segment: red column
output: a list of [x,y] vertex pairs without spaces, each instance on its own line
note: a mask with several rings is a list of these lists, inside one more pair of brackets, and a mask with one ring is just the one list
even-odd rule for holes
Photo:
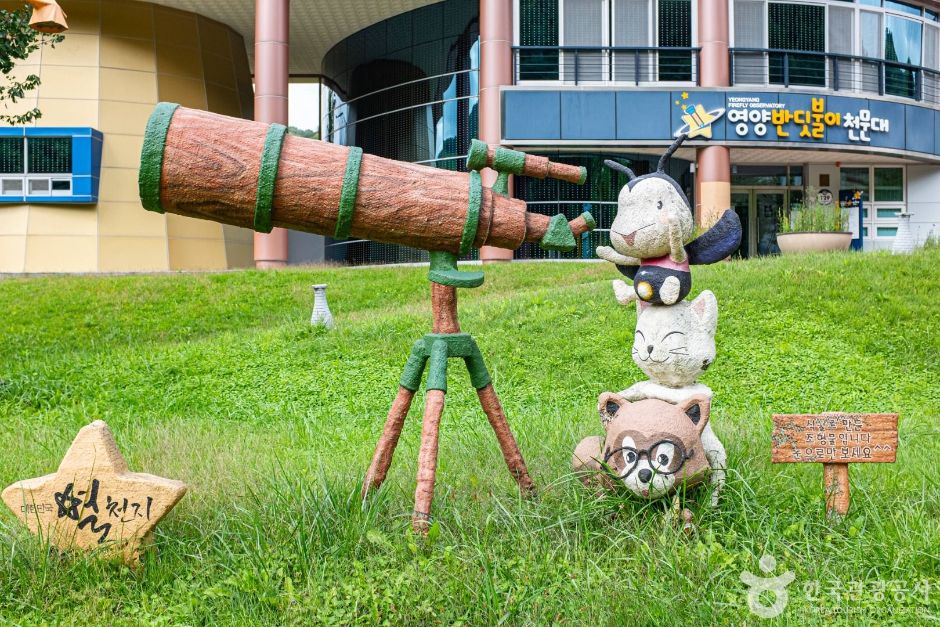
[[[501,105],[498,86],[512,84],[512,49],[513,29],[512,0],[480,0],[480,65],[479,88],[479,139],[493,145],[501,141]],[[480,258],[484,262],[513,260],[513,251],[489,246],[480,248]],[[484,174],[483,184],[491,186],[495,180],[496,174],[488,169]]]
[[[254,110],[255,120],[260,122],[288,124],[289,32],[289,0],[255,0],[255,58],[254,63],[255,85]],[[288,233],[286,229],[274,228],[270,234],[254,233],[254,257],[257,268],[261,269],[282,267],[286,266],[288,257]]]
[[[698,11],[700,56],[700,84],[704,87],[724,87],[730,84],[728,0],[698,0]],[[697,150],[695,179],[696,219],[699,226],[708,227],[715,223],[730,205],[730,151],[727,146],[711,145]]]

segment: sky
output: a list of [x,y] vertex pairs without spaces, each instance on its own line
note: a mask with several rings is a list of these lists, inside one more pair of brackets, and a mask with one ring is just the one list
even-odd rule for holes
[[319,83],[297,83],[293,82],[289,84],[288,103],[289,109],[288,116],[290,125],[307,130],[319,130]]

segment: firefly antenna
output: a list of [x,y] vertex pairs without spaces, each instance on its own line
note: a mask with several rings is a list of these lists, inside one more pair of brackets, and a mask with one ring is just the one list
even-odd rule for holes
[[618,162],[611,160],[605,160],[604,163],[606,166],[614,170],[622,173],[628,176],[629,180],[633,180],[637,178],[634,172],[629,168],[623,165]]
[[657,168],[657,172],[664,172],[667,162],[688,136],[687,134],[681,134],[676,140],[665,152],[660,159]]

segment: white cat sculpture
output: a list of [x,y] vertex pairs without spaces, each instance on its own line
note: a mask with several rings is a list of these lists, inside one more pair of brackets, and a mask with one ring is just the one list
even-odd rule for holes
[[[716,352],[714,339],[717,325],[718,311],[716,296],[710,291],[705,289],[694,301],[683,301],[667,307],[649,305],[637,300],[638,314],[632,355],[634,361],[650,379],[636,383],[619,394],[629,401],[657,399],[676,404],[682,403],[695,396],[704,396],[711,400],[713,394],[709,387],[697,382],[697,378],[714,362]],[[712,506],[716,505],[719,493],[725,481],[727,458],[725,448],[714,432],[710,420],[701,433],[702,443],[711,468]]]

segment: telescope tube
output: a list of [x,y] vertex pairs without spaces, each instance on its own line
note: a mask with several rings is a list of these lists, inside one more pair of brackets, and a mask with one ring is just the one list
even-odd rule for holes
[[[504,197],[483,186],[478,172],[460,173],[363,154],[361,149],[292,136],[280,125],[269,125],[188,108],[170,103],[159,103],[152,114],[145,133],[139,180],[141,200],[146,209],[210,220],[265,232],[276,226],[340,238],[353,237],[459,254],[484,245],[515,249],[525,241],[538,242],[556,225],[549,216],[527,212],[524,201]],[[589,222],[580,217],[570,224],[575,236],[589,229]]]

